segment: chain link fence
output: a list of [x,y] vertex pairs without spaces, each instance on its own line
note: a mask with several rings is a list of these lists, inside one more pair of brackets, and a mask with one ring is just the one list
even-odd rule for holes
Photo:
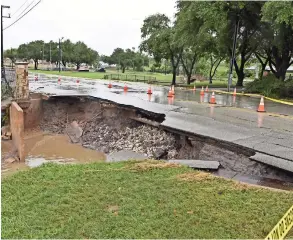
[[13,67],[2,67],[1,70],[1,100],[3,100],[13,97],[13,93],[15,89],[16,81],[16,75],[15,68]]

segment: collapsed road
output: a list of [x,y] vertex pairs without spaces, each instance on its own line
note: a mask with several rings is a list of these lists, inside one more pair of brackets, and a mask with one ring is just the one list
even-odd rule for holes
[[[39,81],[33,81],[33,77],[30,75],[30,91],[45,94],[52,96],[87,96],[117,104],[120,106],[143,110],[145,114],[144,119],[149,115],[156,115],[159,119],[161,128],[169,131],[185,133],[186,135],[195,136],[205,141],[213,141],[221,143],[225,148],[241,150],[254,153],[249,158],[293,173],[293,125],[291,119],[278,117],[276,124],[275,116],[265,115],[267,127],[258,127],[256,123],[259,115],[251,110],[249,114],[236,109],[216,107],[203,104],[193,104],[192,108],[187,105],[180,106],[160,104],[153,102],[149,102],[123,92],[123,83],[115,82],[112,89],[107,88],[108,82],[101,80],[81,80],[80,84],[76,84],[74,78],[63,79],[59,85],[56,78],[43,75]],[[146,96],[147,85],[133,83],[128,85],[128,93],[137,92],[143,92]],[[212,117],[201,113],[208,110],[218,111],[217,117],[213,116]],[[156,96],[156,90],[152,95]]]

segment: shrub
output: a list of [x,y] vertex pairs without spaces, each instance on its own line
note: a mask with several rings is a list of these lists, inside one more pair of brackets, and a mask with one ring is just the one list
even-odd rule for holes
[[246,84],[246,88],[245,91],[249,93],[259,93],[265,96],[271,97],[284,98],[293,98],[293,80],[290,80],[285,82],[278,79],[273,75],[270,75],[263,77],[262,81],[258,79]]

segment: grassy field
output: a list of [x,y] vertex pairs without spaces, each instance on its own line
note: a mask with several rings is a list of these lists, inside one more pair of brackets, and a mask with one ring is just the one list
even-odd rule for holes
[[[172,75],[170,74],[164,75],[166,74],[154,73],[152,74],[148,72],[127,72],[123,74],[120,72],[119,74],[124,76],[122,81],[126,81],[125,79],[125,75],[129,76],[128,77],[127,81],[134,81],[135,77],[138,79],[143,80],[145,75],[145,80],[149,77],[156,77],[156,79],[160,85],[170,85],[172,79]],[[117,77],[117,71],[109,71],[105,73],[95,72],[83,72],[69,71],[65,71],[60,73],[61,76],[65,76],[78,77],[96,79],[103,79],[105,74],[106,75],[111,75]],[[228,80],[225,79],[221,80],[217,80],[213,81],[213,84],[209,84],[209,82],[207,81],[200,82],[196,82],[196,86],[199,87],[208,85],[211,87],[215,87],[226,88],[227,86],[227,81]],[[59,71],[34,70],[30,70],[31,72],[49,74],[59,75]],[[177,84],[182,84],[179,79],[181,77],[177,77]],[[237,80],[233,79],[233,84],[235,84]],[[189,85],[183,84],[183,86],[187,86]],[[189,87],[193,87],[192,83]]]
[[62,239],[119,238],[264,238],[293,203],[293,193],[282,192],[253,187],[216,177],[203,172],[194,171],[190,169],[160,162],[148,161],[149,162],[98,163],[79,165],[59,165],[49,164],[7,177],[2,180],[2,238],[57,238]]

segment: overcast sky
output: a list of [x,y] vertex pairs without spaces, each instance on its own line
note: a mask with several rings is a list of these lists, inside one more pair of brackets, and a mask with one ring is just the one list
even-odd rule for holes
[[[20,44],[29,42],[33,40],[42,40],[47,41],[52,40],[57,41],[61,37],[68,38],[74,42],[79,41],[83,41],[90,47],[96,50],[101,54],[111,54],[114,48],[118,47],[127,48],[133,47],[137,48],[140,43],[140,31],[144,18],[150,14],[163,13],[172,18],[175,13],[175,0],[76,0],[42,0],[36,7],[18,22],[6,30],[4,30],[4,50],[13,47],[18,47]],[[4,19],[4,28],[16,20],[21,13],[30,3],[34,2],[31,6],[39,0],[2,0],[2,4],[10,6],[11,19]],[[23,4],[25,5],[18,10]]]

